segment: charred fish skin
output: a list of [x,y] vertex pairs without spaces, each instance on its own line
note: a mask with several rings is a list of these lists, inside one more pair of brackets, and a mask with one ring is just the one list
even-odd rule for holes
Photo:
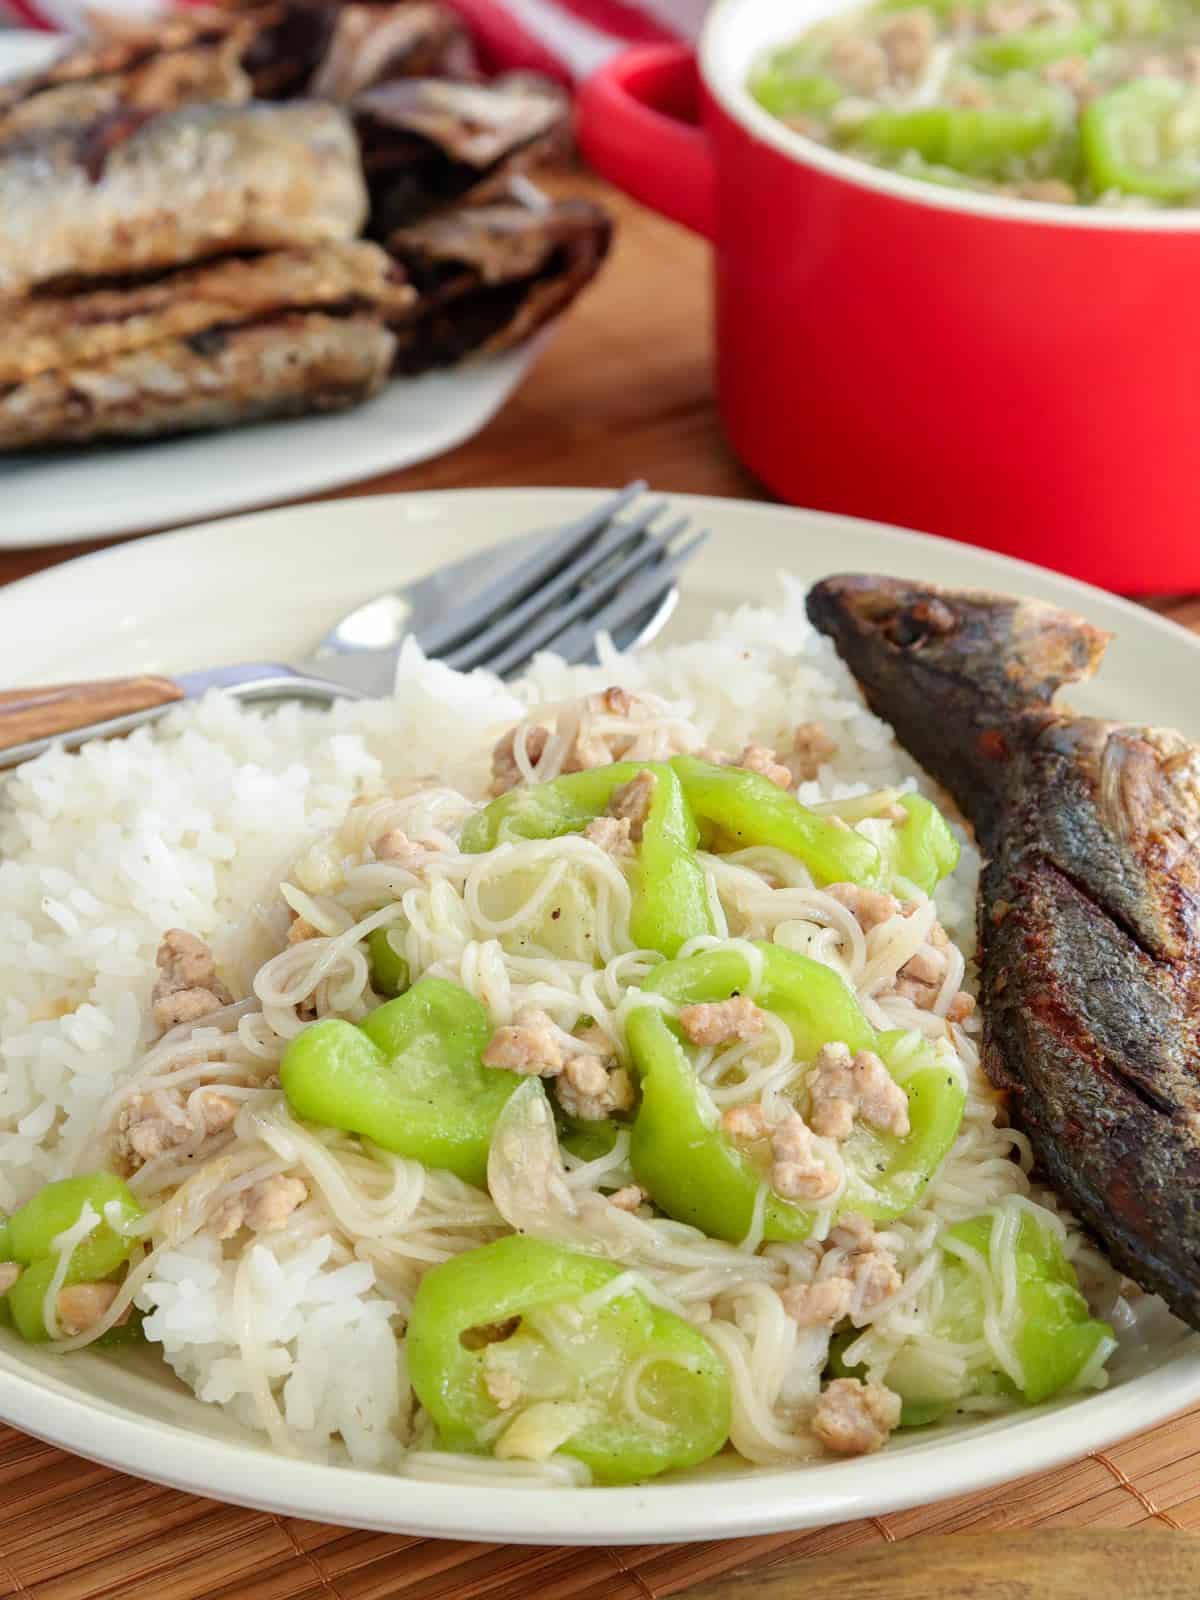
[[1200,1327],[1200,777],[1200,752],[1178,733],[1071,716],[1053,704],[1059,688],[1092,675],[1108,637],[1077,617],[1041,603],[979,593],[953,593],[888,578],[853,575],[825,580],[810,592],[809,617],[835,644],[875,712],[891,723],[900,741],[952,795],[975,826],[987,862],[980,883],[979,938],[985,1069],[996,1084],[1009,1091],[1012,1119],[1028,1133],[1043,1173],[1129,1276],[1161,1295],[1178,1315]]
[[1076,617],[1036,601],[979,593],[944,594],[934,588],[887,577],[844,575],[824,580],[811,589],[806,608],[815,627],[832,639],[874,711],[892,724],[903,746],[949,789],[979,831],[996,795],[998,777],[1011,757],[1017,721],[1047,714],[1059,687],[1091,677],[1110,637]]
[[132,111],[82,130],[56,130],[0,153],[0,297],[21,295],[46,284],[147,274],[232,252],[303,248],[355,238],[367,216],[367,197],[353,128],[339,107],[296,100],[285,105],[254,102],[242,106],[194,105],[160,115]]

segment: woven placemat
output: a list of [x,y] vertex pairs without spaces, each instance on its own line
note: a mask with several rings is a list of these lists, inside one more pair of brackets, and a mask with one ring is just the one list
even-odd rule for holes
[[28,1600],[383,1600],[530,1600],[660,1600],[720,1574],[932,1532],[975,1532],[1051,1525],[1125,1527],[1155,1523],[1174,1529],[1200,1529],[1200,1409],[1070,1466],[929,1507],[803,1533],[690,1545],[581,1549],[499,1546],[371,1534],[226,1506],[109,1471],[7,1429],[0,1430],[0,1595]]

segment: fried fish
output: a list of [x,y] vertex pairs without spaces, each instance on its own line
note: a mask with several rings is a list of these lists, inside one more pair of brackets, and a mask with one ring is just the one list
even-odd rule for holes
[[153,23],[97,16],[95,37],[70,46],[44,69],[0,83],[0,146],[55,128],[81,128],[121,110],[170,111],[192,103],[243,103],[251,97],[251,80],[240,62],[256,31],[250,20],[204,10],[193,15],[177,14]]
[[386,242],[418,296],[414,307],[397,326],[397,370],[408,374],[452,363],[470,355],[494,354],[518,344],[567,307],[597,273],[609,248],[612,222],[600,207],[584,199],[550,201],[524,179],[517,179],[490,203],[460,206],[393,233]]
[[477,62],[467,29],[457,15],[440,4],[408,0],[402,4],[390,5],[349,3],[338,6],[331,38],[309,85],[310,94],[346,103],[376,85],[399,78],[413,77],[465,79],[477,76]]
[[383,251],[367,241],[320,246],[309,252],[277,252],[246,260],[234,258],[174,272],[153,281],[71,295],[42,295],[14,305],[0,331],[0,449],[9,451],[59,443],[193,430],[355,404],[380,389],[394,360],[395,340],[384,324],[411,311],[416,295]]
[[353,130],[339,108],[311,101],[283,105],[201,106],[156,116],[131,110],[81,130],[64,129],[11,146],[0,159],[0,296],[22,294],[35,286],[63,278],[127,277],[230,252],[300,247],[354,237],[366,216],[366,198]]
[[874,576],[840,576],[815,585],[808,600],[809,617],[833,641],[875,711],[892,725],[901,742],[951,794],[975,827],[986,862],[980,885],[979,940],[985,1069],[1009,1097],[1012,1120],[1027,1131],[1043,1173],[1131,1279],[1160,1294],[1180,1317],[1200,1328],[1200,750],[1177,732],[1075,716],[1055,703],[1059,688],[1088,679],[1098,667],[1109,637],[1074,615],[1031,600],[946,591]]
[[483,85],[428,78],[403,78],[377,86],[356,97],[351,108],[360,141],[370,196],[370,235],[380,240],[468,197],[476,204],[503,190],[510,176],[542,161],[561,144],[568,121],[568,104],[562,92],[550,82],[515,74]]

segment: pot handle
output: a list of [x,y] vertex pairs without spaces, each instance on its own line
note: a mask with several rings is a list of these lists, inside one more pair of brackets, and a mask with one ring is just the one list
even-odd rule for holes
[[627,50],[592,74],[583,84],[577,100],[576,121],[579,144],[586,158],[601,174],[652,209],[712,240],[716,232],[715,170],[708,134],[699,123],[700,80],[694,50],[680,44]]

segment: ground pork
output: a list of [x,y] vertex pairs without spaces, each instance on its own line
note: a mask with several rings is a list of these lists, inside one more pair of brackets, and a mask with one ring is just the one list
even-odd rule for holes
[[1039,24],[1058,22],[1075,22],[1079,20],[1078,7],[1070,0],[988,0],[979,16],[985,32],[1002,35],[1025,30]]
[[721,1129],[737,1143],[747,1144],[766,1137],[771,1129],[760,1102],[753,1102],[732,1107],[725,1111],[721,1118]]
[[648,1194],[639,1186],[634,1184],[624,1186],[608,1196],[610,1204],[618,1209],[634,1214],[648,1200]]
[[870,1221],[856,1212],[841,1219],[821,1248],[820,1276],[812,1283],[791,1285],[781,1292],[785,1311],[801,1326],[833,1326],[847,1317],[858,1327],[872,1311],[899,1289],[903,1281],[892,1253],[884,1248]]
[[733,765],[763,775],[776,786],[785,790],[789,788],[793,780],[793,775],[789,767],[778,761],[774,751],[766,747],[754,744],[745,747]]
[[837,1189],[839,1180],[834,1172],[824,1164],[815,1148],[813,1131],[796,1112],[792,1112],[771,1129],[771,1149],[773,1160],[769,1181],[772,1189],[784,1199],[814,1201],[826,1198]]
[[[174,1149],[191,1143],[197,1134],[182,1091],[170,1089],[151,1094],[130,1096],[120,1111],[113,1143],[113,1153],[121,1169],[128,1173]],[[201,1093],[199,1100],[204,1136],[209,1137],[224,1132],[232,1126],[241,1107],[238,1101],[215,1090]]]
[[568,1057],[555,1082],[555,1091],[560,1106],[567,1115],[586,1121],[600,1121],[617,1111],[626,1111],[632,1108],[635,1099],[632,1081],[626,1069],[608,1066],[601,1056],[586,1053]]
[[[525,780],[516,758],[515,747],[519,728],[514,728],[505,733],[497,742],[493,750],[491,792],[495,797],[504,794]],[[539,725],[525,727],[524,747],[526,756],[531,766],[535,766],[544,752],[550,737],[549,731]]]
[[630,819],[605,815],[592,820],[584,830],[583,837],[617,858],[630,856],[633,852]]
[[835,1379],[825,1387],[818,1402],[812,1421],[813,1433],[828,1450],[840,1455],[860,1455],[874,1452],[880,1448],[900,1423],[901,1401],[898,1395],[881,1385],[864,1383],[857,1379]]
[[533,1008],[523,1008],[516,1013],[513,1023],[496,1029],[483,1053],[482,1060],[486,1066],[516,1071],[528,1075],[554,1076],[563,1068],[563,1053],[556,1026],[546,1012]]
[[888,60],[882,47],[872,39],[855,36],[850,36],[838,41],[828,53],[828,65],[844,87],[856,95],[870,96],[882,89],[888,78]]
[[619,718],[632,724],[627,730],[609,730],[585,737],[581,728],[576,731],[564,756],[562,770],[567,773],[583,771],[624,759],[636,743],[639,731],[635,719],[641,712],[643,702],[624,688],[613,685],[601,692],[587,696],[584,702],[585,710],[595,717]]
[[376,859],[387,863],[407,866],[424,853],[422,847],[414,843],[404,831],[398,828],[388,830],[374,842],[373,851]]
[[878,38],[886,56],[890,81],[912,81],[922,73],[927,63],[934,43],[936,30],[933,15],[928,9],[922,7],[902,12],[884,22],[879,30]]
[[152,994],[152,1005],[155,1021],[165,1031],[181,1023],[194,1021],[232,1002],[232,995],[217,976],[211,951],[206,943],[185,930],[176,928],[165,933],[156,955],[158,974]]
[[696,758],[714,766],[742,768],[763,775],[778,787],[786,790],[793,781],[792,769],[778,760],[773,749],[757,744],[751,744],[744,747],[740,754],[734,756],[711,746],[704,746],[693,752]]
[[780,1292],[785,1311],[801,1327],[834,1326],[848,1316],[853,1296],[853,1286],[847,1278],[835,1277],[807,1284],[793,1285]]
[[825,892],[850,911],[865,933],[899,913],[901,906],[897,898],[887,893],[866,889],[851,883],[835,883],[827,886]]
[[808,1085],[811,1098],[810,1121],[817,1134],[842,1141],[850,1137],[856,1116],[884,1131],[903,1138],[909,1131],[908,1101],[904,1091],[895,1081],[878,1055],[870,1051],[861,1051],[853,1056],[845,1043],[832,1043],[821,1047]]
[[783,1198],[808,1201],[823,1199],[837,1189],[838,1178],[824,1163],[814,1147],[812,1130],[797,1113],[793,1112],[774,1124],[769,1122],[759,1101],[731,1107],[723,1113],[720,1123],[721,1130],[737,1144],[744,1147],[769,1140],[770,1167],[769,1182],[772,1189]]
[[283,1230],[294,1211],[307,1199],[307,1187],[301,1180],[283,1175],[276,1175],[259,1182],[225,1201],[212,1216],[212,1227],[218,1239],[231,1239],[243,1226],[258,1234]]
[[614,791],[610,799],[608,809],[609,815],[615,819],[628,821],[630,840],[640,842],[652,803],[657,780],[654,774],[647,770],[642,770],[631,780]]
[[[109,1310],[119,1291],[119,1285],[106,1282],[93,1282],[73,1285],[63,1288],[57,1297],[56,1311],[63,1334],[72,1338],[93,1328]],[[128,1310],[117,1325],[128,1320]]]
[[[923,1011],[936,1007],[948,964],[949,938],[941,924],[935,920],[923,945],[900,969],[891,988],[882,991],[880,997],[890,993],[898,994]],[[902,902],[890,894],[862,888],[849,882],[828,885],[826,892],[849,910],[866,934],[895,915],[911,916],[919,907],[920,902],[913,900]],[[963,1022],[975,1009],[975,1000],[963,990],[952,999],[946,1014],[948,1022]]]
[[836,753],[837,746],[821,722],[806,722],[798,725],[793,732],[792,753],[789,764],[797,781],[810,781],[817,778],[821,766],[830,762]]
[[761,1033],[766,1025],[766,1014],[751,1000],[744,996],[736,996],[726,1001],[691,1005],[681,1009],[678,1020],[686,1039],[699,1046],[719,1045],[735,1040],[746,1040]]
[[[1089,60],[1083,56],[1070,56],[1050,62],[1041,68],[1040,75],[1043,80],[1067,88],[1081,103],[1095,88],[1091,78]],[[1158,76],[1162,74],[1154,69],[1152,63],[1146,61],[1142,68],[1143,74]]]

